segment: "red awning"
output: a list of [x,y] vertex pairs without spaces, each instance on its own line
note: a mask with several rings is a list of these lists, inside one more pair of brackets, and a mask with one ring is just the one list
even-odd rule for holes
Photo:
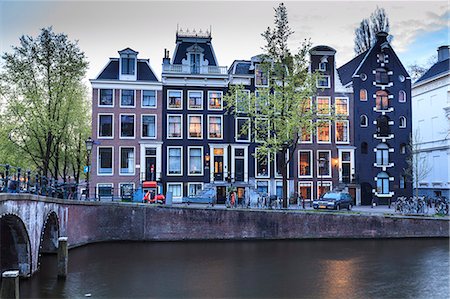
[[157,188],[157,182],[153,181],[144,181],[142,186],[144,187],[142,188]]

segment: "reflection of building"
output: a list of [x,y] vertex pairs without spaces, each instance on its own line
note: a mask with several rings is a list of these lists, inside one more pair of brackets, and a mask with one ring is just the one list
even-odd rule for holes
[[[128,187],[137,188],[141,180],[161,180],[161,160],[162,134],[160,122],[162,121],[161,108],[162,102],[161,85],[151,68],[148,60],[137,58],[138,52],[127,48],[119,52],[120,58],[112,58],[96,78],[90,81],[93,89],[92,114],[92,137],[96,142],[92,155],[91,181],[96,194],[119,196]],[[94,195],[93,189],[89,194]]]
[[438,50],[438,61],[420,78],[414,83],[412,91],[413,97],[413,134],[418,134],[419,157],[419,161],[423,161],[424,165],[419,168],[419,173],[425,174],[419,178],[419,191],[421,195],[437,196],[442,195],[449,198],[450,194],[450,112],[450,76],[449,67],[450,63],[449,54],[449,46],[441,46]]
[[386,39],[388,33],[380,32],[377,36],[377,40],[374,46],[356,57],[338,69],[341,80],[345,87],[352,87],[354,92],[354,143],[358,149],[355,153],[356,162],[355,177],[361,187],[361,204],[370,204],[374,197],[381,203],[385,203],[399,196],[410,196],[412,185],[407,181],[404,171],[407,167],[407,146],[411,132],[411,81],[404,67]]

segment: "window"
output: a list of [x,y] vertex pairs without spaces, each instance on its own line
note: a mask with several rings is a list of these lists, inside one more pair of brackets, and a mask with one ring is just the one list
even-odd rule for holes
[[122,199],[132,199],[133,194],[134,190],[134,184],[132,183],[119,183],[119,194]]
[[379,110],[386,110],[389,108],[389,104],[388,95],[386,91],[381,90],[376,92],[376,109]]
[[367,79],[367,75],[364,73],[362,73],[361,72],[360,77],[362,81],[366,81]]
[[188,163],[189,175],[203,175],[203,162],[202,164],[203,158],[203,148],[199,147],[189,147],[188,150],[188,158],[189,156]]
[[402,116],[399,118],[400,122],[399,127],[402,128],[406,128],[406,117]]
[[380,194],[389,194],[389,177],[387,173],[383,172],[382,172],[377,175],[377,193]]
[[406,92],[404,90],[400,90],[399,93],[399,102],[406,102]]
[[319,176],[330,176],[331,174],[331,164],[330,151],[318,151],[318,159],[317,163],[318,173]]
[[222,139],[222,116],[213,116],[209,115],[208,118],[208,138],[211,139]]
[[307,99],[302,99],[300,103],[300,112],[301,114],[305,114],[309,112],[310,112],[312,105],[312,99],[310,98],[305,98]]
[[378,60],[380,63],[385,63],[385,54],[383,53],[379,53],[377,54]]
[[223,93],[220,91],[208,91],[208,109],[211,110],[222,110],[222,97]]
[[269,86],[268,78],[267,74],[268,73],[263,70],[263,66],[260,64],[256,64],[255,67],[255,86]]
[[182,91],[178,90],[168,90],[168,97],[167,108],[170,109],[182,109]]
[[98,174],[113,174],[113,148],[111,147],[99,147],[98,150]]
[[309,123],[309,125],[307,124],[306,123],[301,126],[300,132],[300,136],[299,141],[302,143],[311,143],[312,141],[312,120],[310,120]]
[[407,147],[405,143],[402,143],[400,146],[400,153],[402,154],[406,154]]
[[255,112],[259,114],[260,114],[264,111],[268,111],[266,110],[264,110],[263,107],[267,107],[269,103],[269,94],[267,90],[255,90]]
[[157,104],[156,103],[156,91],[152,90],[143,90],[142,93],[142,107],[149,108],[156,108]]
[[182,116],[180,115],[169,115],[168,118],[168,138],[182,138]]
[[329,115],[330,113],[330,98],[328,97],[317,97],[317,114],[320,115]]
[[327,143],[331,142],[330,134],[331,128],[331,126],[330,121],[320,121],[319,125],[317,127],[317,137],[318,143]]
[[255,151],[255,158],[256,172],[256,176],[259,177],[268,177],[269,175],[269,156],[268,154],[264,155],[265,154],[260,153],[260,149],[256,148]]
[[386,143],[382,143],[378,145],[377,144],[376,150],[377,148],[376,155],[376,162],[378,166],[385,166],[389,165],[389,148]]
[[201,139],[202,137],[202,131],[203,127],[202,122],[202,115],[189,115],[188,118],[189,138],[190,139]]
[[299,182],[298,187],[298,192],[300,197],[305,200],[312,200],[312,183],[310,182]]
[[266,181],[257,180],[256,183],[256,188],[257,192],[264,195],[268,195],[269,193],[269,183],[270,182]]
[[156,115],[142,115],[142,138],[156,138]]
[[201,183],[188,183],[188,196],[193,196],[200,195],[202,190],[203,190],[203,184]]
[[245,90],[241,91],[237,91],[236,98],[236,112],[239,113],[246,113],[250,103],[249,101],[250,95],[250,91],[248,90]]
[[385,137],[389,136],[390,132],[389,122],[389,118],[387,116],[383,115],[377,118],[377,132],[378,136],[385,136]]
[[348,143],[349,141],[349,121],[345,120],[343,121],[336,121],[335,124],[335,132],[336,142],[339,143]]
[[398,77],[400,82],[404,82],[406,78],[404,77],[406,76],[400,75]]
[[193,110],[202,110],[203,108],[203,91],[188,91],[188,109]]
[[299,163],[298,168],[298,173],[299,177],[308,177],[312,176],[312,152],[310,151],[299,151],[298,153],[299,157],[298,159]]
[[200,72],[201,58],[201,54],[199,53],[192,53],[188,56],[190,56],[190,65],[191,73],[194,74],[199,74]]
[[182,148],[180,147],[169,147],[167,148],[168,152],[168,175],[182,175]]
[[386,69],[382,68],[377,68],[376,71],[375,77],[377,85],[378,84],[388,84],[389,82],[388,74],[387,73]]
[[167,183],[167,192],[171,192],[173,198],[180,198],[183,196],[182,187],[182,183]]
[[317,88],[330,88],[330,76],[321,75],[317,80],[316,85]]
[[335,100],[336,114],[339,115],[348,115],[348,99],[346,98],[336,98]]
[[282,181],[275,181],[276,195],[278,198],[282,198],[283,194],[283,188]]
[[134,138],[135,135],[134,134],[135,129],[134,126],[134,120],[135,116],[133,115],[121,115],[121,135],[119,135],[123,138]]
[[317,194],[319,199],[323,194],[325,194],[327,192],[332,190],[332,182],[328,182],[320,181],[317,185]]
[[99,114],[99,118],[98,135],[99,138],[113,137],[113,115],[103,115]]
[[135,73],[135,58],[124,57],[122,58],[121,59],[121,73],[124,75],[134,75]]
[[367,101],[367,90],[365,89],[360,89],[360,101]]
[[269,136],[269,120],[261,118],[256,118],[255,121],[255,142],[262,142],[266,140]]
[[113,97],[113,89],[99,89],[99,106],[114,106]]
[[102,197],[104,199],[108,199],[112,200],[113,195],[114,191],[113,184],[109,183],[100,183],[102,184],[97,184],[97,194],[100,201]]
[[406,187],[405,180],[405,176],[403,175],[400,176],[399,186],[401,189],[405,189]]
[[319,70],[322,71],[326,71],[327,67],[327,62],[325,61],[323,61],[319,63]]
[[134,102],[135,97],[135,93],[134,90],[121,90],[121,107],[134,107],[135,105],[135,100]]
[[250,119],[248,118],[243,118],[237,117],[236,120],[236,124],[235,137],[237,141],[250,141]]
[[134,163],[135,165],[134,158],[134,148],[130,147],[121,147],[120,150],[120,174],[134,174]]
[[362,142],[361,145],[361,154],[368,154],[368,146],[367,142]]
[[368,125],[368,117],[365,115],[361,115],[360,118],[360,127],[367,127]]

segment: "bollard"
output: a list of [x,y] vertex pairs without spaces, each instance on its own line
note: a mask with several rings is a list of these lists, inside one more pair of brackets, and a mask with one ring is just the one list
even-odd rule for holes
[[19,299],[19,273],[18,269],[13,271],[6,271],[2,273],[2,282],[0,294],[0,298],[11,299]]
[[67,237],[62,237],[58,238],[58,245],[57,260],[58,274],[58,278],[65,279],[67,275],[68,265],[68,252],[67,241]]

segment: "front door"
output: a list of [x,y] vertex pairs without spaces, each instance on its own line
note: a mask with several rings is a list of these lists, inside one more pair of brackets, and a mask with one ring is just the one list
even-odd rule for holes
[[371,205],[372,203],[372,196],[373,196],[372,192],[372,188],[371,184],[365,182],[361,184],[361,204],[364,205]]
[[156,179],[156,157],[146,157],[145,160],[145,181],[155,181]]
[[342,163],[342,179],[343,183],[350,183],[350,172],[351,164],[349,163]]
[[223,159],[224,161],[223,154],[224,150],[222,149],[214,149],[214,180],[217,181],[222,181],[224,180],[223,167]]
[[225,204],[226,198],[226,187],[224,186],[218,186],[216,189],[216,194],[217,204]]

